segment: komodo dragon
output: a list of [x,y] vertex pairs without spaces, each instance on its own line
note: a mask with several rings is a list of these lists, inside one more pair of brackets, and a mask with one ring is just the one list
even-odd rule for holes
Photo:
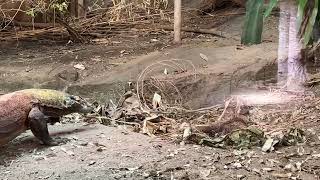
[[58,142],[51,138],[48,131],[47,123],[52,123],[59,122],[61,116],[76,112],[85,114],[93,111],[92,106],[86,101],[80,97],[68,94],[60,91],[45,89],[25,89],[0,96],[0,146],[5,144],[14,139],[22,133],[30,128],[35,137],[39,139],[44,145],[53,146],[58,145]]

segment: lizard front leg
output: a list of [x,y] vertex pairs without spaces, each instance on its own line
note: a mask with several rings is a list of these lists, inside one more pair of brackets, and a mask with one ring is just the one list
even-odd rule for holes
[[39,107],[35,106],[36,107],[33,107],[29,113],[28,117],[29,121],[30,128],[35,137],[39,139],[42,143],[46,145],[53,146],[58,145],[58,142],[54,141],[50,136],[48,131],[47,120],[48,122],[48,117],[43,114],[40,110]]

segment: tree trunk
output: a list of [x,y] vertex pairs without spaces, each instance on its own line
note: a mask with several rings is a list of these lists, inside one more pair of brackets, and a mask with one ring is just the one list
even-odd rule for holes
[[179,44],[181,43],[181,34],[182,18],[181,11],[182,7],[181,6],[182,4],[181,0],[175,0],[174,7],[174,43]]
[[306,67],[301,56],[301,53],[302,45],[299,41],[297,25],[297,5],[295,1],[291,1],[290,4],[290,14],[289,35],[289,39],[288,60],[288,77],[287,86],[288,90],[302,90],[302,84],[305,82],[306,78]]
[[279,36],[278,55],[278,85],[281,86],[285,85],[287,79],[288,71],[288,66],[287,62],[288,58],[288,51],[289,25],[289,21],[290,17],[289,10],[290,7],[287,1],[281,1],[280,4],[280,10],[279,29]]

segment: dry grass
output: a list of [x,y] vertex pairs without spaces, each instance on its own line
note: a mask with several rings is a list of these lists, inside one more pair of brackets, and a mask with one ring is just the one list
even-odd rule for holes
[[111,21],[120,21],[124,20],[133,21],[138,18],[140,18],[141,13],[146,14],[146,16],[154,14],[163,14],[163,10],[167,9],[168,5],[168,0],[113,0],[113,6],[109,12],[111,15]]
[[138,96],[141,100],[141,104],[146,107],[151,109],[149,104],[152,104],[152,97],[155,92],[161,95],[163,103],[166,106],[165,109],[171,107],[182,107],[183,100],[183,96],[180,91],[178,87],[176,87],[173,76],[189,71],[196,77],[196,71],[195,67],[191,61],[178,59],[172,59],[170,60],[165,60],[154,63],[145,68],[141,73],[138,78],[136,87]]

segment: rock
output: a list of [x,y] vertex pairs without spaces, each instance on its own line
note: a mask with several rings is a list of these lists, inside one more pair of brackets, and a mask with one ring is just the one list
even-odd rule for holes
[[75,69],[69,68],[71,69],[66,69],[57,74],[58,77],[62,79],[70,82],[75,81],[77,81],[79,78],[79,74]]

